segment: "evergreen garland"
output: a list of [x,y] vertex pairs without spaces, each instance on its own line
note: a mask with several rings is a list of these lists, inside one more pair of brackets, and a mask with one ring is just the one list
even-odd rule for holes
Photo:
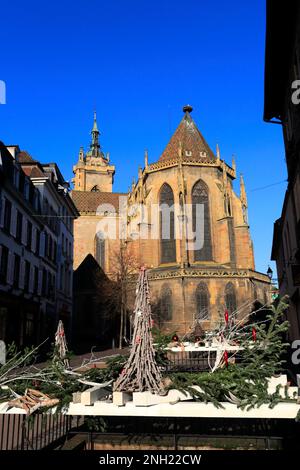
[[[281,399],[280,394],[280,386],[277,386],[275,393],[269,395],[268,390],[268,379],[281,372],[282,367],[283,355],[289,343],[283,343],[283,337],[289,326],[288,321],[282,321],[282,317],[288,306],[286,296],[276,305],[272,305],[266,323],[256,325],[256,342],[250,341],[247,332],[243,331],[244,338],[241,342],[241,358],[239,363],[230,364],[226,367],[218,369],[214,372],[188,373],[174,373],[169,376],[170,382],[167,389],[176,389],[192,395],[194,399],[207,403],[211,402],[218,407],[222,407],[221,402],[228,401],[234,403],[242,409],[249,409],[267,403],[273,408]],[[200,387],[201,391],[194,388],[196,386]]]

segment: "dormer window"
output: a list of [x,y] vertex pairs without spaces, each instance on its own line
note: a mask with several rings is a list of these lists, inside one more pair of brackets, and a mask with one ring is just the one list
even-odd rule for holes
[[192,156],[192,152],[190,151],[185,151],[185,155],[189,157],[190,156]]

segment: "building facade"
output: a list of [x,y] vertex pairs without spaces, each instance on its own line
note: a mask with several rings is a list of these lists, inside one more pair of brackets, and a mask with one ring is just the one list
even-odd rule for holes
[[73,242],[73,220],[78,214],[76,209],[69,195],[63,178],[55,164],[43,165],[31,157],[27,152],[21,151],[18,146],[6,146],[1,143],[1,205],[0,228],[1,250],[0,256],[1,276],[0,286],[1,330],[1,337],[8,343],[15,341],[18,346],[36,344],[48,337],[52,339],[59,319],[64,320],[68,331],[68,325],[71,329],[72,309],[72,264]]
[[43,230],[43,224],[38,215],[41,209],[41,202],[39,192],[34,186],[2,142],[0,146],[1,157],[0,168],[0,176],[1,180],[0,187],[0,337],[8,343],[14,342],[19,346],[24,346],[30,344],[36,344],[40,335],[40,307],[42,276],[41,261],[42,251],[41,234]]
[[[269,301],[270,282],[267,276],[255,271],[253,249],[248,223],[246,190],[242,176],[240,182],[240,195],[235,194],[232,183],[236,177],[235,163],[228,165],[221,157],[219,148],[214,155],[191,116],[192,108],[185,105],[183,118],[157,162],[149,163],[146,152],[144,168],[139,170],[137,182],[133,183],[128,195],[112,193],[101,189],[110,187],[110,162],[103,160],[101,147],[92,171],[89,165],[89,156],[80,150],[78,163],[74,168],[76,189],[71,194],[81,216],[75,221],[75,267],[77,267],[90,252],[97,260],[109,277],[115,250],[124,242],[134,255],[138,265],[146,265],[150,270],[149,275],[153,309],[159,324],[165,331],[187,333],[196,322],[201,322],[203,329],[214,328],[223,317],[226,308],[235,319],[250,311],[255,300],[265,304]],[[79,170],[86,175],[80,179],[88,181],[91,170],[93,179],[90,190],[84,190],[84,186],[79,185]],[[100,145],[94,134],[94,123],[91,148]],[[107,169],[107,185],[103,184],[104,173]],[[96,175],[99,171],[99,185]]]
[[289,337],[291,341],[300,338],[300,103],[299,95],[300,81],[300,9],[299,2],[293,0],[284,6],[271,1],[267,1],[267,26],[265,64],[265,94],[264,121],[282,125],[288,177],[288,184],[284,199],[281,216],[274,224],[273,244],[271,258],[276,262],[280,295],[289,295],[289,302],[288,319],[290,323]]

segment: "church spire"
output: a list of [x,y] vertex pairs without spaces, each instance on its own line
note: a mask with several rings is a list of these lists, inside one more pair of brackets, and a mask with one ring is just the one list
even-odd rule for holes
[[98,129],[96,111],[94,111],[94,118],[93,127],[91,132],[92,136],[92,142],[90,146],[92,154],[92,156],[97,157],[101,156],[100,153],[100,148],[99,137],[100,133]]
[[242,207],[243,219],[244,224],[248,225],[249,224],[248,219],[248,209],[247,198],[245,186],[243,176],[244,175],[240,174],[240,199]]
[[248,206],[247,201],[247,197],[246,192],[245,185],[244,181],[243,176],[244,175],[240,174],[240,199],[243,205],[246,207]]

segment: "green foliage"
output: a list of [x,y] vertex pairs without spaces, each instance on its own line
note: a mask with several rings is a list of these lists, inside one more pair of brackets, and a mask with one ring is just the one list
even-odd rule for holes
[[[274,394],[268,395],[268,379],[281,371],[283,360],[283,354],[287,346],[283,339],[288,328],[288,322],[281,320],[287,306],[286,297],[270,307],[270,313],[267,318],[267,322],[256,325],[256,342],[250,341],[252,326],[242,328],[238,335],[241,348],[241,357],[239,362],[218,369],[213,372],[185,373],[181,372],[169,374],[170,384],[168,388],[177,389],[185,393],[189,393],[197,400],[204,402],[211,402],[217,407],[222,407],[222,402],[231,401],[243,409],[249,409],[267,402],[271,408],[280,400],[279,386]],[[8,347],[7,363],[0,367],[0,385],[9,380],[8,386],[17,394],[24,395],[26,388],[33,388],[60,400],[57,411],[65,409],[72,400],[72,393],[85,391],[89,386],[79,382],[76,376],[67,373],[64,365],[54,347],[48,365],[40,371],[35,368],[35,378],[30,378],[26,371],[31,370],[28,364],[35,360],[39,348],[30,348],[20,353],[13,344]],[[107,361],[107,367],[103,369],[91,368],[82,373],[82,379],[93,382],[101,383],[118,378],[129,357],[118,355]],[[167,335],[162,334],[159,330],[153,328],[152,332],[155,345],[157,360],[159,364],[166,364],[165,349],[171,341],[173,334]],[[5,401],[12,398],[11,390],[0,388],[0,401]],[[105,421],[101,419],[90,423],[92,429],[105,429]],[[10,381],[12,370],[14,375]]]
[[166,349],[168,345],[172,340],[172,336],[173,337],[175,333],[167,334],[162,333],[158,328],[154,327],[153,329],[152,327],[152,333],[153,341],[155,349],[155,355],[156,361],[158,365],[162,365],[166,364],[167,360],[166,355]]
[[89,431],[98,432],[106,432],[107,428],[107,421],[102,417],[86,417],[85,420],[85,424],[87,427]]
[[[197,400],[205,402],[211,402],[218,407],[222,407],[221,402],[230,401],[236,403],[239,407],[249,409],[267,402],[271,408],[280,400],[280,391],[278,386],[275,393],[271,395],[268,394],[268,378],[279,373],[282,367],[282,356],[288,344],[283,342],[283,337],[289,326],[288,322],[282,320],[282,316],[287,307],[286,298],[284,298],[276,305],[271,306],[267,324],[256,325],[257,338],[255,342],[244,339],[240,345],[244,348],[240,363],[228,365],[213,372],[191,373],[174,373],[169,376],[171,382],[168,388],[175,388],[184,392],[188,392]],[[195,390],[194,386],[198,386],[201,390]]]

